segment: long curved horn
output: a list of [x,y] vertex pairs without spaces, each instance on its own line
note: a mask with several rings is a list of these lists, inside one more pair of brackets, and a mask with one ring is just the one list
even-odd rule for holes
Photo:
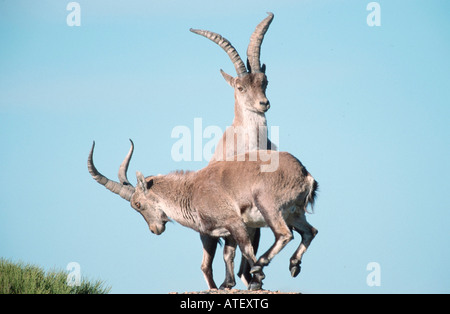
[[127,155],[120,166],[118,174],[119,179],[120,183],[124,185],[128,185],[132,186],[128,180],[127,176],[127,172],[128,168],[134,149],[134,144],[132,140],[130,139],[129,139],[131,143],[131,147]]
[[199,35],[201,35],[209,39],[219,45],[228,55],[233,63],[236,70],[237,75],[240,77],[247,75],[247,70],[244,63],[236,50],[227,39],[216,33],[210,31],[195,29],[190,28],[190,31]]
[[88,159],[88,164],[87,162],[89,172],[94,179],[99,183],[105,186],[109,190],[114,193],[117,194],[126,200],[130,201],[132,196],[135,191],[134,187],[128,185],[124,185],[114,181],[110,180],[104,176],[100,173],[98,171],[94,165],[93,158],[93,153],[95,145],[95,141],[94,140]]
[[255,30],[251,36],[249,45],[247,50],[247,54],[249,67],[249,71],[253,73],[261,73],[260,56],[260,50],[261,46],[264,36],[268,29],[273,19],[274,13],[268,12],[268,16],[261,22],[256,26]]

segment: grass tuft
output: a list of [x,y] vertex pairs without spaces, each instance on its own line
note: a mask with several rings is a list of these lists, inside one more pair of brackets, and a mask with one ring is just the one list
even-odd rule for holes
[[109,292],[110,287],[104,287],[104,282],[100,281],[91,282],[82,277],[80,286],[72,286],[67,285],[67,277],[68,273],[64,271],[50,271],[46,272],[40,267],[20,262],[14,263],[6,259],[0,258],[0,294],[105,294]]

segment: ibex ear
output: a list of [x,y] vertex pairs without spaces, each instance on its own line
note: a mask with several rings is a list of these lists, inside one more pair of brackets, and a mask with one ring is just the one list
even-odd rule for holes
[[137,171],[136,174],[137,179],[137,183],[136,187],[140,189],[141,191],[146,192],[147,190],[147,183],[145,179],[145,178],[141,172]]
[[222,75],[229,85],[233,87],[234,89],[234,78],[230,75],[226,73],[221,69],[220,70],[220,71]]

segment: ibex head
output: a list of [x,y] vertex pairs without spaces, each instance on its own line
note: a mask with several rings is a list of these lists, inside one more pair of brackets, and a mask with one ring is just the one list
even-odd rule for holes
[[136,172],[137,182],[135,192],[132,196],[130,202],[131,206],[143,216],[147,223],[151,232],[157,235],[159,235],[165,231],[165,224],[170,220],[164,212],[159,208],[163,205],[160,202],[160,198],[151,191],[151,188],[153,184],[154,178],[152,177],[145,178],[139,171]]
[[233,77],[221,70],[221,72],[226,81],[235,89],[235,95],[236,101],[243,105],[249,110],[264,113],[270,108],[270,103],[265,94],[268,81],[265,73],[266,67],[264,63],[261,67],[260,60],[260,49],[265,34],[274,17],[273,13],[269,12],[267,17],[258,25],[251,36],[249,45],[247,51],[247,68],[236,50],[227,39],[216,33],[204,30],[190,29],[190,31],[203,36],[211,40],[220,46],[228,55],[233,63],[237,73],[237,77]]
[[103,185],[112,192],[119,195],[124,199],[130,202],[131,207],[140,213],[144,218],[148,225],[151,232],[158,235],[165,231],[165,225],[170,219],[159,208],[158,198],[152,199],[152,193],[147,193],[153,183],[153,177],[148,177],[146,180],[141,173],[137,173],[138,182],[136,187],[133,187],[127,178],[126,174],[130,160],[131,159],[134,147],[133,143],[130,139],[131,145],[129,152],[120,166],[118,175],[120,182],[115,182],[100,174],[94,165],[93,158],[93,153],[95,145],[95,141],[93,144],[88,159],[88,169],[93,178],[99,183]]

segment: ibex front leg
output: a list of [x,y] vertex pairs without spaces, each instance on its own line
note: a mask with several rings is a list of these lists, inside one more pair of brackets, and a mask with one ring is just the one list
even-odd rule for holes
[[[250,282],[252,278],[252,276],[250,272],[251,268],[247,260],[242,256],[240,267],[238,274],[238,277],[241,278],[242,282],[248,287]],[[256,254],[258,249],[260,238],[260,228],[252,228],[248,227],[247,229],[249,237],[251,241],[253,248],[255,256]]]
[[223,256],[226,268],[225,279],[223,283],[221,284],[220,289],[230,289],[234,287],[236,285],[234,273],[234,261],[237,243],[231,236],[225,238],[225,243],[223,251]]
[[201,269],[203,273],[209,289],[218,289],[213,279],[213,275],[212,264],[215,254],[218,240],[208,235],[200,234],[200,236],[203,246],[203,261],[202,259]]
[[[202,234],[200,236],[203,246],[203,258],[202,262],[201,269],[204,275],[205,281],[207,282],[209,289],[218,289],[213,279],[213,275],[212,264],[215,254],[218,242],[218,238]],[[220,289],[227,289],[231,288],[235,286],[234,265],[234,260],[236,248],[236,241],[231,237],[225,237],[225,243],[223,253],[226,270],[225,279],[223,283],[221,284]]]
[[[248,234],[247,229],[240,217],[237,218],[229,222],[227,228],[230,232],[231,236],[236,242],[238,244],[241,251],[243,255],[247,260],[249,264],[250,268],[253,268],[256,262],[256,258],[254,254],[253,247]],[[259,282],[265,277],[261,269],[258,273]],[[256,290],[261,289],[261,284],[257,287],[253,287],[251,283],[248,288],[251,290]]]
[[263,216],[266,222],[273,232],[275,236],[275,243],[257,260],[256,264],[252,267],[251,272],[254,276],[249,287],[250,290],[256,290],[261,289],[264,276],[262,272],[263,267],[267,266],[274,257],[276,255],[280,252],[293,237],[292,233],[284,220],[282,216],[281,210],[278,209],[271,200],[265,199],[262,197],[258,197],[254,200],[256,205]]

